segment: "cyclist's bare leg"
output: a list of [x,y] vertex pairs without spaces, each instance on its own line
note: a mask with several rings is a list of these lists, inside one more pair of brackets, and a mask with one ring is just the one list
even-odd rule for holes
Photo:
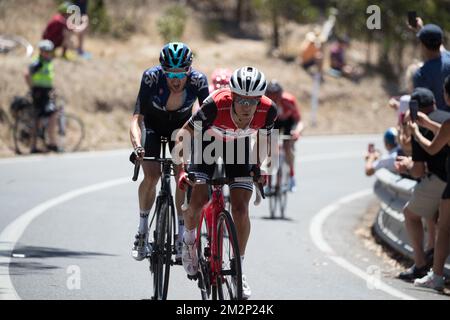
[[[178,232],[179,238],[177,239],[180,243],[182,241],[182,237],[184,232],[184,216],[182,208],[181,208],[183,204],[185,193],[185,192],[178,188],[176,188],[175,195],[175,204],[178,217]],[[178,177],[178,171],[179,170],[175,169],[175,177]]]
[[[49,133],[49,144],[53,146],[56,146],[57,144],[57,128],[58,116],[58,112],[55,112],[49,116],[48,135]],[[60,146],[58,147],[62,147],[64,146]]]
[[139,205],[141,211],[146,211],[151,210],[155,200],[156,196],[156,187],[161,175],[160,164],[151,162],[143,162],[142,166],[144,173],[144,179],[139,187]]
[[249,215],[249,203],[252,195],[251,191],[239,188],[234,188],[236,189],[231,189],[230,193],[231,209],[233,218],[236,228],[240,255],[244,256],[251,229],[251,225]]
[[295,157],[293,150],[293,142],[291,141],[284,141],[283,147],[284,149],[287,164],[288,164],[291,171],[291,176],[292,174],[294,169],[294,165]]
[[183,212],[186,231],[191,231],[196,229],[199,223],[200,213],[203,207],[208,201],[208,185],[195,185],[192,190],[189,206],[189,208],[187,211]]

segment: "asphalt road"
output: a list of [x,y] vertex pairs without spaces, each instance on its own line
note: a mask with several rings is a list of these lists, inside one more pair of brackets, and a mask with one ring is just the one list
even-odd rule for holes
[[[131,248],[138,221],[137,183],[131,182],[132,166],[127,160],[128,151],[120,151],[0,160],[0,299],[12,298],[27,299],[150,299],[152,284],[147,262],[136,262],[131,257]],[[375,198],[371,192],[374,181],[363,174],[363,155],[369,142],[375,142],[381,148],[381,139],[377,136],[337,136],[333,137],[313,137],[302,139],[297,148],[298,191],[289,196],[288,220],[268,221],[268,202],[251,209],[252,232],[248,246],[244,269],[253,292],[252,299],[271,300],[288,299],[449,299],[428,290],[419,290],[396,279],[385,271],[387,267],[383,261],[365,248],[354,232],[369,204]],[[172,269],[169,293],[169,299],[201,299],[195,283],[187,279],[183,269],[179,266]]]

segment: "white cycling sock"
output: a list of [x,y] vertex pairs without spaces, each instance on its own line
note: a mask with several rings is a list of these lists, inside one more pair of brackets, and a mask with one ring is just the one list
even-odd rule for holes
[[185,244],[190,245],[194,244],[196,239],[196,229],[191,230],[185,229],[183,237],[183,240]]
[[140,217],[138,231],[141,234],[146,234],[148,231],[148,220],[149,218],[150,210],[144,210],[140,211]]

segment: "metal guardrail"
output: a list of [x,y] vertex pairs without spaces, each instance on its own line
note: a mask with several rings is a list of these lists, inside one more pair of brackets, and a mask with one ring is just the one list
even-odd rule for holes
[[[399,176],[385,169],[379,169],[375,175],[377,180],[374,186],[374,192],[380,201],[381,207],[374,224],[374,231],[384,242],[399,253],[412,259],[413,257],[413,250],[409,243],[408,236],[404,221],[403,208],[411,196],[416,184],[416,181]],[[450,258],[448,258],[445,268],[446,277],[450,277]]]

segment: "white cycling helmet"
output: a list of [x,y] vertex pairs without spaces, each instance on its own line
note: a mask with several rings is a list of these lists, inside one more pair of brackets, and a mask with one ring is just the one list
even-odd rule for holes
[[43,51],[50,52],[54,50],[54,45],[52,41],[48,40],[43,40],[39,42],[38,46],[41,51]]
[[267,85],[266,79],[264,74],[254,67],[246,66],[235,71],[232,76],[230,80],[230,87],[232,92],[244,96],[257,97],[262,96],[266,93]]

